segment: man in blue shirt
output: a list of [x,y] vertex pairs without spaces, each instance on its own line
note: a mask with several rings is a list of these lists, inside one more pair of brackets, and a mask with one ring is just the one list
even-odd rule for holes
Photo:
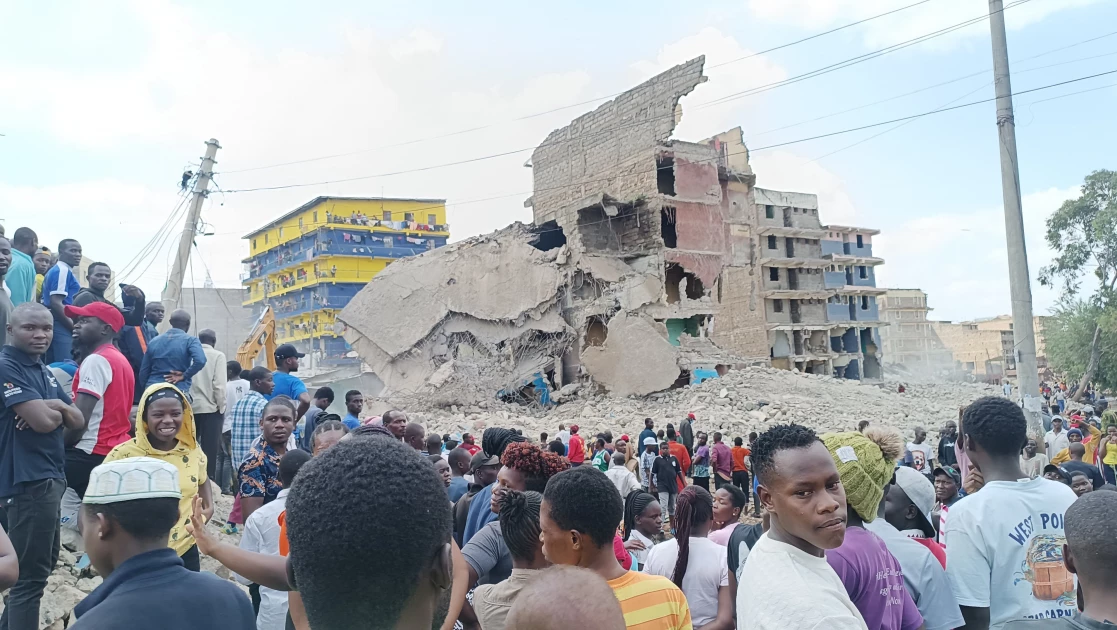
[[6,607],[0,617],[0,628],[11,630],[37,630],[39,626],[39,604],[58,557],[60,529],[60,501],[66,488],[64,429],[82,431],[86,420],[40,358],[50,347],[54,321],[51,312],[40,304],[26,303],[14,309],[9,323],[11,342],[0,351],[0,505],[6,518],[6,527],[19,563],[19,579],[11,589]]
[[199,340],[187,334],[191,323],[191,318],[188,312],[180,309],[173,312],[170,317],[171,328],[151,341],[142,362],[139,381],[143,383],[144,390],[152,385],[165,382],[173,384],[189,398],[189,394],[192,378],[206,365],[206,358]]
[[347,415],[342,420],[343,424],[351,431],[357,428],[361,423],[359,416],[363,409],[363,396],[361,392],[357,390],[349,390],[345,396],[345,402],[347,411]]
[[297,377],[290,373],[298,371],[298,359],[305,357],[304,353],[299,353],[293,344],[282,344],[275,351],[276,369],[273,375],[274,387],[272,394],[268,398],[269,400],[281,395],[288,396],[296,405],[296,422],[304,415],[309,408],[311,399],[305,384]]
[[55,331],[49,349],[44,357],[44,363],[62,362],[72,358],[72,339],[73,323],[64,313],[64,307],[73,304],[73,299],[82,288],[73,270],[80,265],[82,250],[80,243],[73,239],[64,239],[59,243],[58,263],[45,273],[42,290],[42,302],[53,314]]
[[5,281],[11,293],[11,301],[15,307],[23,303],[35,301],[36,275],[36,270],[33,257],[38,247],[37,234],[29,228],[21,227],[16,230],[11,240],[13,260],[5,277]]

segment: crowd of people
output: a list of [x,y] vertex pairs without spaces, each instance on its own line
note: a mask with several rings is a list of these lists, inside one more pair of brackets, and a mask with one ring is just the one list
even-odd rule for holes
[[[1117,618],[1115,584],[1117,417],[1099,404],[1052,414],[1047,435],[1031,435],[1022,409],[1007,397],[982,397],[941,428],[936,449],[920,427],[909,437],[865,419],[855,430],[819,435],[806,426],[783,423],[745,437],[704,430],[694,414],[658,429],[649,417],[639,435],[586,434],[575,424],[534,440],[515,428],[488,427],[479,435],[433,434],[398,409],[368,418],[361,391],[344,393],[345,416],[330,412],[336,394],[326,386],[311,394],[296,374],[301,354],[291,345],[275,349],[276,371],[225,361],[210,330],[191,337],[188,313],[171,312],[168,332],[154,334],[164,310],[127,287],[123,308],[104,299],[108,267],[90,266],[89,289],[69,290],[80,244],[64,241],[44,284],[47,301],[24,301],[6,309],[7,343],[0,352],[0,589],[9,587],[0,630],[38,630],[40,600],[58,560],[61,506],[68,491],[77,497],[84,553],[104,582],[76,607],[68,627],[86,630],[129,627],[333,630],[356,628],[690,630],[849,628],[879,630],[1103,628]],[[247,590],[200,569],[203,556],[223,564]],[[235,495],[228,519],[215,519],[215,495]],[[216,536],[217,526],[241,535],[237,546]]]

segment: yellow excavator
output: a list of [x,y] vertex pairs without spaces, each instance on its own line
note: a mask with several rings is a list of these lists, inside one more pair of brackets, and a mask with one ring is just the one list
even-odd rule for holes
[[276,368],[275,357],[276,343],[275,339],[276,333],[276,323],[273,311],[270,306],[265,306],[244,343],[242,343],[237,352],[237,360],[241,365],[243,369],[251,369],[257,358],[263,350],[266,358],[266,367],[273,372]]

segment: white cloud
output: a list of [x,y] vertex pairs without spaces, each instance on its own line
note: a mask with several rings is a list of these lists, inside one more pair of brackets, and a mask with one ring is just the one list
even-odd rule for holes
[[[878,48],[894,44],[955,25],[987,13],[987,2],[969,0],[937,0],[851,28],[849,32],[856,33],[867,48]],[[760,20],[795,26],[814,31],[823,30],[870,17],[913,4],[916,0],[747,0],[747,7]],[[1056,12],[1096,3],[1102,0],[1058,0],[1054,2],[1039,0],[1011,7],[1005,10],[1006,28],[1019,29],[1038,22]],[[988,38],[989,26],[986,20],[942,36],[921,45],[941,49],[952,47],[967,39],[978,37]]]
[[389,46],[390,55],[397,60],[405,57],[427,53],[439,53],[442,48],[442,40],[433,33],[424,29],[414,29],[406,37],[395,40]]
[[702,55],[706,55],[705,72],[709,81],[700,85],[687,97],[682,100],[683,117],[673,136],[680,139],[699,140],[743,124],[748,118],[755,100],[746,99],[708,106],[704,104],[759,86],[786,79],[787,72],[763,54],[739,61],[735,61],[753,55],[753,51],[741,46],[737,40],[712,27],[706,27],[699,32],[662,47],[654,60],[644,60],[633,64],[632,85],[636,84],[669,68]]
[[[508,121],[560,105],[587,99],[592,79],[586,72],[572,70],[480,85],[450,57],[461,52],[447,49],[437,33],[419,28],[398,37],[355,22],[337,25],[330,47],[316,48],[312,37],[271,48],[242,33],[220,30],[191,6],[158,0],[132,2],[129,17],[143,28],[128,32],[129,66],[111,61],[80,70],[26,60],[0,59],[0,85],[20,98],[0,99],[0,117],[6,127],[96,156],[112,154],[119,180],[97,180],[31,189],[0,177],[0,203],[8,229],[24,225],[37,229],[45,244],[77,234],[87,250],[119,270],[155,232],[176,202],[177,168],[200,155],[206,138],[220,139],[216,180],[224,190],[341,179],[412,169],[530,147],[581,111],[573,109],[513,123]],[[215,235],[196,239],[217,286],[237,286],[246,247],[240,236],[319,195],[446,197],[455,240],[496,229],[513,221],[531,219],[522,201],[531,194],[531,172],[521,166],[530,152],[455,167],[343,183],[266,192],[221,195],[214,192],[202,215]],[[161,291],[170,257],[165,247],[140,284],[149,293]],[[348,157],[240,173],[226,171],[361,150]],[[173,170],[150,179],[132,174],[153,163]],[[42,37],[65,47],[66,34],[44,24]],[[479,127],[485,130],[402,146],[406,142]],[[206,271],[197,263],[193,271],[200,286]],[[488,202],[467,203],[489,197],[502,197]]]
[[[904,288],[920,288],[928,293],[934,319],[962,320],[1011,312],[1003,208],[995,207],[968,212],[948,213],[916,218],[906,222],[898,229],[886,230],[874,239],[874,253],[886,260],[878,270],[878,286]],[[1023,199],[1025,232],[1033,297],[1033,310],[1036,315],[1048,313],[1060,295],[1060,290],[1042,287],[1037,279],[1040,268],[1051,262],[1053,255],[1044,238],[1046,218],[1065,201],[1079,195],[1079,188],[1049,189],[1025,195]]]

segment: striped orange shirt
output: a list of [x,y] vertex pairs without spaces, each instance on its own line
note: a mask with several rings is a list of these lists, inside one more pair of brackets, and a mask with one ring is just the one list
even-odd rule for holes
[[684,593],[665,577],[630,571],[621,577],[608,582],[620,603],[628,630],[692,630],[691,614]]

